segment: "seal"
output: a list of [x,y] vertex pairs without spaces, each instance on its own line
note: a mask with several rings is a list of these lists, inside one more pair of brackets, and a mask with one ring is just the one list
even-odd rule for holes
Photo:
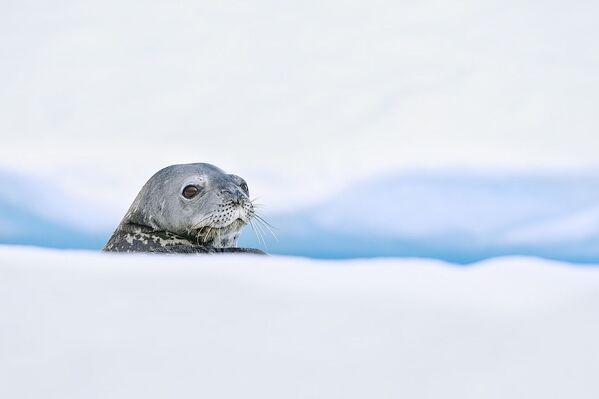
[[105,252],[193,253],[242,253],[265,254],[262,250],[250,248],[237,248],[237,240],[242,228],[254,219],[261,220],[255,213],[253,204],[249,197],[249,190],[246,181],[237,175],[228,174],[214,165],[203,163],[170,165],[157,172],[145,183],[117,228],[103,248]]

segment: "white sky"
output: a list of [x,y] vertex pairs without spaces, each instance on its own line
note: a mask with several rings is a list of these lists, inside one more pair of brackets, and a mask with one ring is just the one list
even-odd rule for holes
[[0,166],[56,178],[66,187],[121,208],[128,205],[145,180],[158,169],[172,163],[208,161],[247,178],[253,193],[276,209],[315,198],[336,190],[353,180],[392,169],[430,167],[557,168],[582,168],[599,165],[599,3],[588,1],[460,1],[303,1],[299,2],[249,1],[158,1],[141,3],[129,0],[109,1],[20,1],[0,5],[0,131],[2,135]]

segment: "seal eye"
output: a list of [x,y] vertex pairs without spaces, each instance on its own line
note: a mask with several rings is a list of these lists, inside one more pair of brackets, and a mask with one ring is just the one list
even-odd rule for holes
[[249,192],[247,184],[244,182],[240,184],[240,188],[245,192],[243,193],[249,194]]
[[198,187],[197,187],[193,185],[187,185],[183,190],[182,194],[185,198],[190,199],[196,196],[199,191]]

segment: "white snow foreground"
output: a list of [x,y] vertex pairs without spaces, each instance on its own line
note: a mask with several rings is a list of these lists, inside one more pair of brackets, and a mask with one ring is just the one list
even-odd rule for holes
[[468,267],[456,267],[435,261],[403,259],[342,261],[330,262],[281,257],[112,255],[0,246],[0,398],[374,398],[599,398],[599,267],[575,267],[529,258],[501,258]]

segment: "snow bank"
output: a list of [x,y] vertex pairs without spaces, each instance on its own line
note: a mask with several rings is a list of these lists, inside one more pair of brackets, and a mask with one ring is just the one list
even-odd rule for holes
[[[437,172],[404,174],[388,174],[356,182],[346,189],[315,204],[278,213],[268,213],[268,203],[264,208],[266,218],[275,228],[277,241],[265,231],[265,245],[247,227],[240,245],[263,248],[274,254],[297,255],[321,258],[342,258],[387,256],[430,257],[454,262],[467,263],[491,257],[510,255],[529,255],[574,262],[599,263],[599,173],[566,173],[526,174],[461,171]],[[122,209],[110,208],[60,189],[58,183],[0,170],[0,243],[36,245],[48,247],[98,249],[105,243],[132,200],[124,201]],[[22,194],[37,190],[34,200]]]
[[235,398],[507,398],[596,398],[599,393],[599,346],[595,345],[599,330],[599,268],[569,266],[530,258],[497,258],[472,267],[456,267],[436,261],[420,260],[320,261],[280,257],[185,257],[131,256],[8,247],[0,247],[0,397],[11,398]]
[[[439,171],[389,174],[355,182],[346,189],[313,205],[287,212],[272,215],[268,218],[277,229],[279,241],[267,240],[268,248],[273,253],[306,255],[327,258],[339,258],[385,256],[403,256],[432,257],[460,263],[466,263],[497,256],[514,255],[529,255],[576,262],[599,263],[599,174],[591,172],[581,173],[548,173],[480,172],[455,170],[444,172]],[[250,246],[260,245],[258,240],[246,234],[243,243]]]
[[107,238],[117,224],[120,216],[115,212],[111,212],[106,205],[87,197],[82,197],[61,188],[60,179],[52,179],[33,176],[27,173],[22,173],[0,168],[0,243],[36,245],[63,248],[99,248],[106,242]]

